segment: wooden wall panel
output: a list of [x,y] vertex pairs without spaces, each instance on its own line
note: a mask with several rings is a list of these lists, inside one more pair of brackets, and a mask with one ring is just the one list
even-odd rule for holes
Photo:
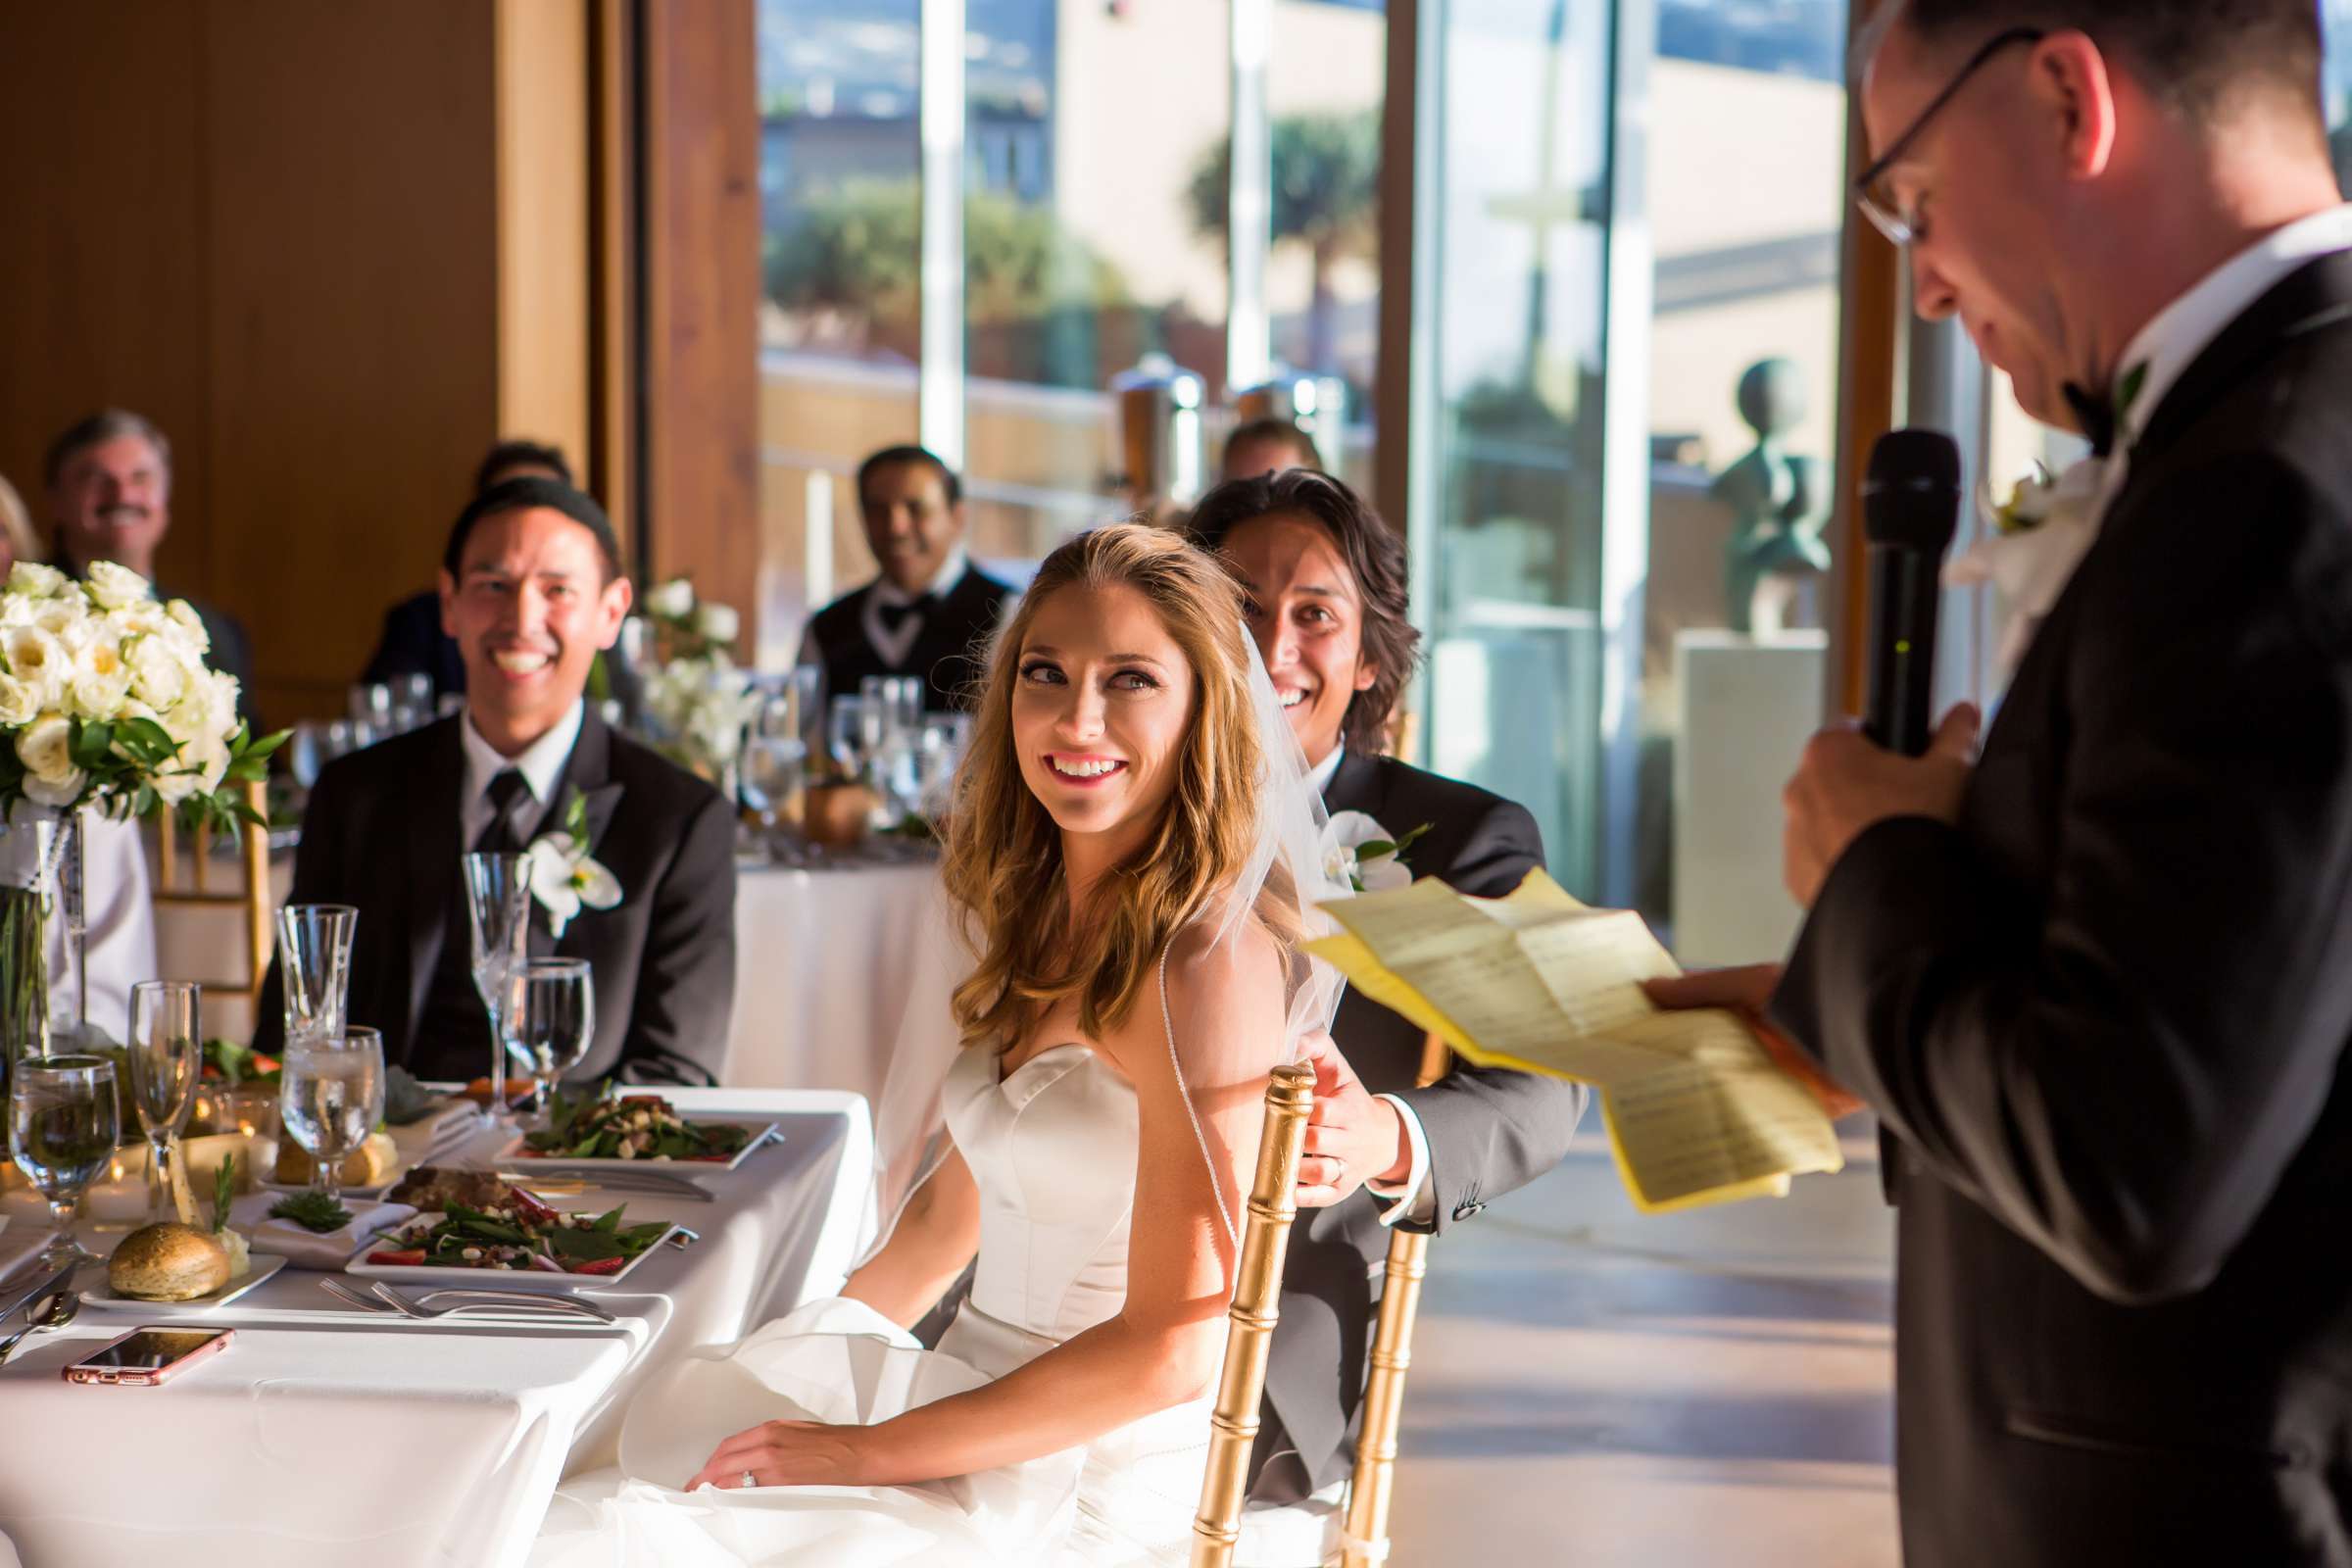
[[498,305],[493,12],[468,0],[366,0],[323,7],[307,0],[246,0],[208,6],[206,136],[210,173],[214,523],[209,542],[215,596],[254,629],[262,710],[272,719],[333,711],[372,647],[384,606],[431,583],[442,538],[466,495],[473,466],[498,429]]
[[759,569],[758,314],[760,295],[759,120],[755,71],[755,0],[645,0],[646,374],[650,403],[646,450],[648,515],[638,521],[650,536],[655,576],[691,573],[704,597],[734,605],[742,616],[742,647],[758,647]]
[[589,442],[590,53],[588,5],[582,0],[498,0],[496,16],[497,125],[499,418],[503,433],[555,442],[572,457],[585,482]]
[[[1843,244],[1840,336],[1841,361],[1837,510],[1831,531],[1835,565],[1825,604],[1832,636],[1826,698],[1831,713],[1860,713],[1865,699],[1867,615],[1866,547],[1859,492],[1873,444],[1893,425],[1896,415],[1899,339],[1903,329],[1902,255],[1849,206]],[[1847,176],[1857,175],[1869,161],[1857,90],[1849,95]],[[1881,0],[1856,0],[1851,23],[1857,37]]]
[[163,547],[160,569],[184,591],[207,593],[213,586],[203,545],[208,522],[208,262],[203,187],[203,82],[190,63],[201,55],[203,13],[176,0],[121,0],[98,25],[95,7],[0,5],[0,472],[21,491],[47,538],[40,463],[49,440],[73,420],[105,405],[128,407],[159,422],[174,442],[173,531]]

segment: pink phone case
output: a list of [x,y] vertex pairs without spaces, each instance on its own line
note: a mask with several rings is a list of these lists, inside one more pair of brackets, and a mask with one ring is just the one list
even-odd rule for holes
[[[216,1332],[215,1337],[161,1368],[124,1368],[93,1365],[86,1362],[77,1362],[63,1369],[62,1376],[69,1383],[147,1387],[159,1386],[168,1382],[190,1366],[224,1348],[234,1337],[235,1329],[223,1329]],[[148,1325],[128,1332],[99,1348],[98,1354],[144,1332],[178,1332],[171,1325]]]

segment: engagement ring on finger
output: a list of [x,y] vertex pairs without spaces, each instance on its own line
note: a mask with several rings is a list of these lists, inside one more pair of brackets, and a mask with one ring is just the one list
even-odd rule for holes
[[741,1474],[739,1481],[739,1489],[752,1489],[758,1486],[757,1478],[754,1472],[748,1469]]

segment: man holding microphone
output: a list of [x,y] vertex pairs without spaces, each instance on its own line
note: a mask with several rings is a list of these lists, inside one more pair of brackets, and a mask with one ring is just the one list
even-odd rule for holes
[[1861,107],[1875,163],[1858,194],[1871,217],[1908,249],[1922,315],[1958,318],[2030,413],[2106,449],[2097,536],[2041,620],[1978,760],[1975,710],[1950,714],[1923,758],[1898,757],[1842,728],[1815,738],[1787,793],[1787,877],[1810,914],[1787,968],[1726,972],[1654,988],[1663,1004],[1749,1006],[1773,1052],[1837,1106],[1865,1103],[1888,1129],[1898,1205],[1897,1465],[1905,1557],[1912,1568],[2352,1564],[2352,1084],[2340,1069],[2352,1035],[2352,223],[2328,156],[2314,0],[1886,0],[1869,44]]

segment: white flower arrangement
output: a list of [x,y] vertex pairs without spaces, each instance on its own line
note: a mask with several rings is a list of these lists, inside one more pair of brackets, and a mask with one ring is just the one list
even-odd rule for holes
[[759,696],[747,673],[736,667],[732,645],[740,630],[738,614],[729,605],[699,603],[690,580],[676,577],[654,588],[644,599],[644,610],[658,631],[663,658],[645,672],[645,706],[663,750],[682,765],[712,781],[722,780],[739,759],[745,728],[757,713]]
[[20,562],[0,589],[0,817],[13,812],[20,800],[65,812],[91,805],[115,816],[146,814],[163,805],[222,825],[251,815],[242,799],[222,786],[265,776],[267,757],[285,737],[254,741],[237,716],[238,683],[205,665],[210,643],[200,619],[183,600],[159,605],[145,579],[112,563],[98,563],[80,583],[46,565]]

